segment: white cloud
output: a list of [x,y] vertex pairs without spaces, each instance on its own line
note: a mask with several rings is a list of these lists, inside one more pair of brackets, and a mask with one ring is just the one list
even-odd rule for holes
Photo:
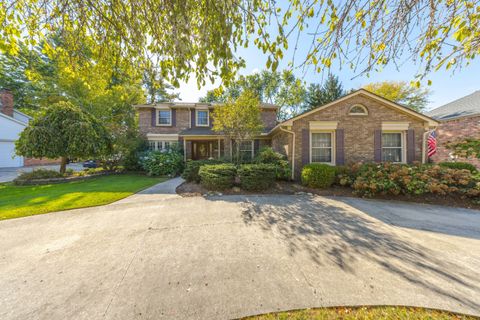
[[252,68],[251,74],[255,74],[259,73],[259,69],[258,68],[254,68],[253,70]]

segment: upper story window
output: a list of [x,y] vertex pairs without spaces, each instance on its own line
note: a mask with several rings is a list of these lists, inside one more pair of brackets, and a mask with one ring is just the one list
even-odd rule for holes
[[160,126],[171,126],[172,122],[172,111],[169,109],[158,109],[157,112],[157,125]]
[[390,162],[399,163],[404,162],[404,136],[403,132],[382,132],[382,162]]
[[349,111],[349,115],[368,115],[368,111],[366,107],[362,105],[358,104],[353,106],[352,106]]
[[209,126],[209,110],[207,109],[203,110],[196,110],[196,126]]

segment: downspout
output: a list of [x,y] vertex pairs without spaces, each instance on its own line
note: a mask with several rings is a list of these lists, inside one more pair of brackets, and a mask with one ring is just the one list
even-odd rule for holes
[[426,162],[426,136],[428,135],[430,131],[428,129],[427,131],[423,133],[422,140],[422,164],[425,164]]
[[293,138],[292,149],[292,180],[294,180],[295,176],[295,132],[285,129],[281,127],[279,127],[280,130],[290,134],[292,134]]

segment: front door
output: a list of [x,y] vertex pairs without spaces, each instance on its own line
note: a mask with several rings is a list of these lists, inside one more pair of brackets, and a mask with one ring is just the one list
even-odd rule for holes
[[197,160],[208,159],[212,157],[213,142],[211,141],[193,141],[192,144],[192,158],[193,160]]

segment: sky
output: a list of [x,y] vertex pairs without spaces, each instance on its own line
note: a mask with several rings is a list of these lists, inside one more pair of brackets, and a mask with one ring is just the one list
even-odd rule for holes
[[[431,92],[426,111],[436,108],[480,89],[480,59],[478,59],[462,69],[452,70],[447,71],[443,69],[429,74],[423,83]],[[419,66],[408,59],[404,59],[399,71],[392,65],[388,65],[380,72],[373,72],[368,76],[359,76],[347,66],[341,66],[332,67],[331,72],[339,77],[345,89],[357,89],[368,83],[390,80],[410,82],[415,79]],[[244,57],[247,66],[238,73],[246,75],[265,69],[267,57],[260,50],[253,46],[246,49],[242,48],[237,51],[237,56]],[[181,100],[187,102],[195,102],[205,95],[207,91],[217,87],[220,83],[220,79],[201,88],[197,87],[196,78],[192,78],[187,82],[181,83],[179,90]],[[312,68],[306,73],[300,69],[292,69],[295,75],[306,82],[306,87],[310,83],[321,83],[324,75],[315,73]],[[306,53],[311,41],[305,33],[299,39],[299,47],[295,57],[297,61],[301,59],[301,55]],[[289,49],[285,54],[277,70],[281,70],[286,68],[293,55],[293,49]],[[427,80],[431,80],[432,84],[427,86]]]
[[[468,66],[454,72],[442,70],[429,74],[428,77],[433,83],[428,87],[431,93],[426,111],[430,110],[467,95],[477,90],[480,90],[480,59],[477,59]],[[383,71],[376,73],[372,73],[369,78],[363,76],[354,78],[355,74],[347,67],[342,68],[342,70],[332,68],[331,72],[339,77],[343,85],[346,90],[359,88],[367,83],[390,80],[411,82],[414,78],[417,70],[417,66],[407,63],[399,70],[392,66],[387,66]],[[181,100],[187,102],[195,102],[205,95],[207,91],[217,87],[220,83],[219,79],[213,84],[207,82],[207,85],[199,89],[196,83],[196,79],[192,78],[187,82],[181,83],[179,90]],[[246,61],[246,68],[242,69],[239,73],[245,75],[264,69],[267,57],[265,56],[255,48],[249,48],[242,51],[241,55]],[[304,72],[300,70],[294,70],[295,75],[304,80],[307,84],[312,83],[321,83],[323,75],[310,71],[304,76]],[[286,67],[289,58],[283,60],[284,67]],[[283,69],[280,65],[279,70]]]

